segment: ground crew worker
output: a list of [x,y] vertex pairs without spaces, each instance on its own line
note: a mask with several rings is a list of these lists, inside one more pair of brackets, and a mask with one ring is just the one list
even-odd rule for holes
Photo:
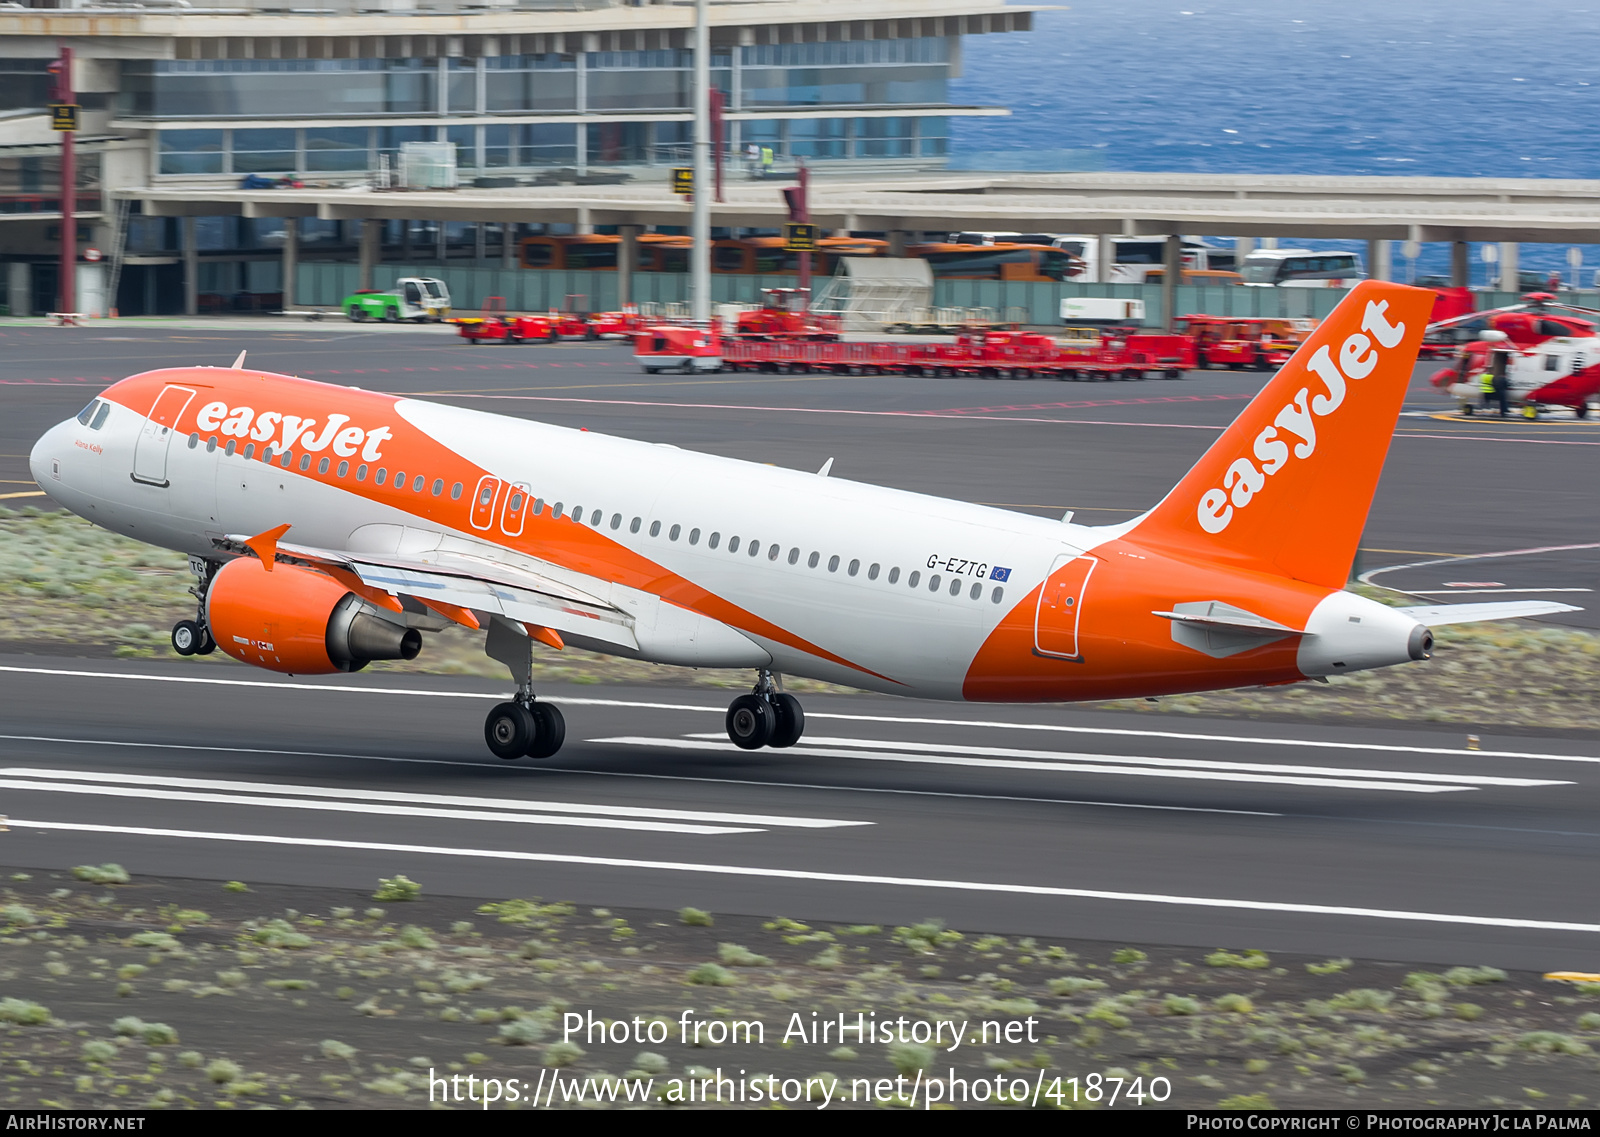
[[1492,381],[1492,392],[1498,404],[1499,415],[1506,418],[1509,413],[1508,399],[1509,379],[1506,371],[1502,369],[1493,374]]
[[1495,381],[1491,368],[1485,367],[1478,377],[1478,382],[1481,398],[1481,406],[1486,412],[1491,406],[1495,397]]
[[760,153],[762,175],[764,179],[771,171],[774,161],[774,152],[772,148],[767,146],[762,146]]

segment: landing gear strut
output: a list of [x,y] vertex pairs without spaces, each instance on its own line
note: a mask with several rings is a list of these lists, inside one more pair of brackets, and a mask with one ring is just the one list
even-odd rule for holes
[[195,620],[183,620],[174,625],[171,632],[171,642],[174,650],[179,656],[208,655],[215,651],[216,643],[206,623],[206,595],[212,580],[220,566],[219,562],[191,556],[189,560],[190,570],[198,577],[197,584],[189,589],[190,594],[195,597],[197,604],[197,616]]
[[553,756],[563,746],[565,735],[564,717],[558,708],[548,703],[537,702],[531,680],[531,640],[504,621],[492,616],[485,647],[487,654],[508,666],[517,682],[517,690],[511,701],[496,704],[485,720],[485,739],[490,751],[503,760],[513,760],[523,757],[541,759]]
[[805,723],[804,714],[798,699],[777,689],[772,672],[764,669],[759,672],[756,685],[751,693],[737,697],[730,705],[725,720],[726,730],[731,741],[741,749],[753,750],[765,747],[786,748],[794,745],[803,734]]

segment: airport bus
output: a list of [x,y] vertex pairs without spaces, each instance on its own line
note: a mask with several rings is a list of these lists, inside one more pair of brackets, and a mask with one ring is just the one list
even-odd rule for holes
[[1350,252],[1315,252],[1304,249],[1269,249],[1253,251],[1245,257],[1240,269],[1245,285],[1260,287],[1282,286],[1289,287],[1351,287],[1367,277],[1357,254]]
[[[1030,232],[966,231],[949,234],[952,243],[991,245],[999,243],[1046,245],[1065,251],[1085,262],[1083,272],[1073,277],[1074,281],[1102,283],[1154,283],[1162,272],[1165,259],[1165,239],[1157,237],[1115,237],[1111,239],[1114,261],[1110,266],[1100,266],[1101,238],[1095,235]],[[1233,249],[1214,246],[1197,237],[1183,237],[1182,242],[1182,262],[1188,284],[1188,273],[1231,273],[1238,267]],[[1213,277],[1215,283],[1232,283],[1227,277]]]
[[[588,234],[582,235],[529,237],[520,242],[520,263],[525,269],[544,270],[579,269],[605,271],[617,270],[622,238],[616,235]],[[799,254],[786,250],[781,236],[714,240],[711,253],[711,272],[721,274],[775,274],[799,272]],[[692,238],[681,235],[645,233],[637,237],[635,269],[643,272],[689,273]],[[887,241],[861,238],[822,238],[812,258],[813,273],[831,276],[841,256],[881,256],[887,251]]]
[[928,261],[935,279],[964,279],[1043,282],[1086,279],[1084,261],[1066,250],[1045,245],[1014,243],[979,244],[957,243],[931,243],[909,246],[907,255]]

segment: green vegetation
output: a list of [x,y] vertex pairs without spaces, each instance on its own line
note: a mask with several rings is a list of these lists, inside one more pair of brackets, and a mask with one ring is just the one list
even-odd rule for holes
[[388,902],[416,901],[421,895],[421,885],[400,874],[391,878],[381,878],[378,889],[373,893],[373,899]]

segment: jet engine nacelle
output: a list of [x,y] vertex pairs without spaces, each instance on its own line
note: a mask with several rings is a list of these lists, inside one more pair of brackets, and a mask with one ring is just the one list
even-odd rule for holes
[[420,632],[384,620],[359,597],[324,573],[280,563],[269,572],[260,560],[243,557],[222,567],[214,576],[206,596],[206,621],[219,648],[237,660],[265,669],[292,674],[316,674],[357,671],[373,660],[415,658],[421,649]]

